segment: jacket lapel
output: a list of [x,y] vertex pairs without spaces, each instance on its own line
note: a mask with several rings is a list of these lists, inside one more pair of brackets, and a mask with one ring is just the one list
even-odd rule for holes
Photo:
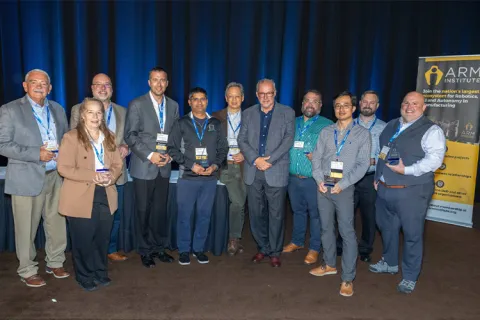
[[32,129],[32,133],[36,133],[34,138],[36,143],[41,146],[43,143],[40,130],[38,126],[38,124],[33,114],[33,110],[31,105],[26,96],[24,96],[24,97],[21,101],[21,109],[23,114],[23,118],[25,119],[27,127],[33,128]]
[[[160,132],[160,126],[158,118],[158,116],[155,111],[153,103],[150,96],[150,93],[146,93],[148,94],[144,95],[144,102],[143,107],[146,108],[146,113],[147,117],[156,123],[157,132]],[[168,105],[167,102],[166,100],[166,105]],[[168,110],[167,112],[167,117],[168,115]]]
[[279,124],[283,123],[282,118],[281,120],[282,116],[280,110],[275,103],[271,120],[267,137],[266,147],[266,151],[269,152],[271,151],[271,141],[277,138],[273,136],[275,135],[277,131],[273,128],[277,128],[276,127],[277,122]]
[[116,130],[117,131],[113,133],[115,134],[116,145],[120,145],[122,140],[122,137],[120,137],[124,134],[121,131],[121,124],[120,113],[118,112],[118,108],[121,106],[118,106],[112,102],[113,113],[115,114]]

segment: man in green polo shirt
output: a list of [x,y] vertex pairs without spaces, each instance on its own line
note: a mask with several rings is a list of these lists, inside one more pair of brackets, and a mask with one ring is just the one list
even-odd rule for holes
[[304,246],[307,221],[307,215],[310,215],[310,238],[308,255],[305,258],[304,263],[308,265],[313,264],[317,262],[319,253],[321,246],[321,240],[320,233],[321,229],[320,218],[317,206],[317,186],[315,181],[312,177],[312,153],[316,145],[320,131],[325,127],[334,123],[326,118],[319,115],[322,105],[322,100],[321,93],[316,90],[308,90],[304,97],[302,104],[302,116],[296,118],[296,128],[294,145],[290,150],[290,174],[288,188],[289,197],[294,216],[292,240],[289,244],[284,247],[283,252],[286,253],[293,252],[300,249]]

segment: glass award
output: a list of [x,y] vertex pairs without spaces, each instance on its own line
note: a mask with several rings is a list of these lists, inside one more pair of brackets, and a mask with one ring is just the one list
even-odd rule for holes
[[206,148],[195,148],[195,157],[196,163],[197,163],[204,168],[208,168],[209,166],[207,150]]
[[156,152],[157,152],[163,155],[167,154],[167,149],[168,135],[166,134],[159,133],[157,134],[156,145]]
[[387,159],[387,162],[391,165],[398,165],[399,163],[400,158],[400,154],[397,149],[396,147],[392,147],[389,151]]
[[336,183],[337,183],[339,179],[329,176],[325,175],[324,178],[324,186],[327,187],[334,187]]

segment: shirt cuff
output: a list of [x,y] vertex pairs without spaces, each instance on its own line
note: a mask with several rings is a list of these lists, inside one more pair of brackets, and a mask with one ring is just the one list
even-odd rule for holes
[[412,166],[406,166],[404,169],[404,175],[414,175],[414,167]]
[[153,154],[153,152],[151,152],[147,157],[148,161],[149,159],[150,161]]

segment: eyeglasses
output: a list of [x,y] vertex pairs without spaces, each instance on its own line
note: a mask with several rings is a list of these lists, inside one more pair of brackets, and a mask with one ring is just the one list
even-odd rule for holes
[[101,88],[106,87],[104,88],[110,89],[112,88],[112,84],[108,83],[93,83],[92,85],[96,88]]
[[268,98],[272,98],[274,96],[275,92],[257,92],[257,95],[261,98],[267,97]]
[[335,110],[339,110],[341,109],[345,110],[350,108],[354,105],[350,104],[346,104],[344,105],[340,104],[336,104],[334,107]]
[[303,102],[304,104],[309,103],[316,105],[320,105],[322,103],[318,100],[304,99]]

